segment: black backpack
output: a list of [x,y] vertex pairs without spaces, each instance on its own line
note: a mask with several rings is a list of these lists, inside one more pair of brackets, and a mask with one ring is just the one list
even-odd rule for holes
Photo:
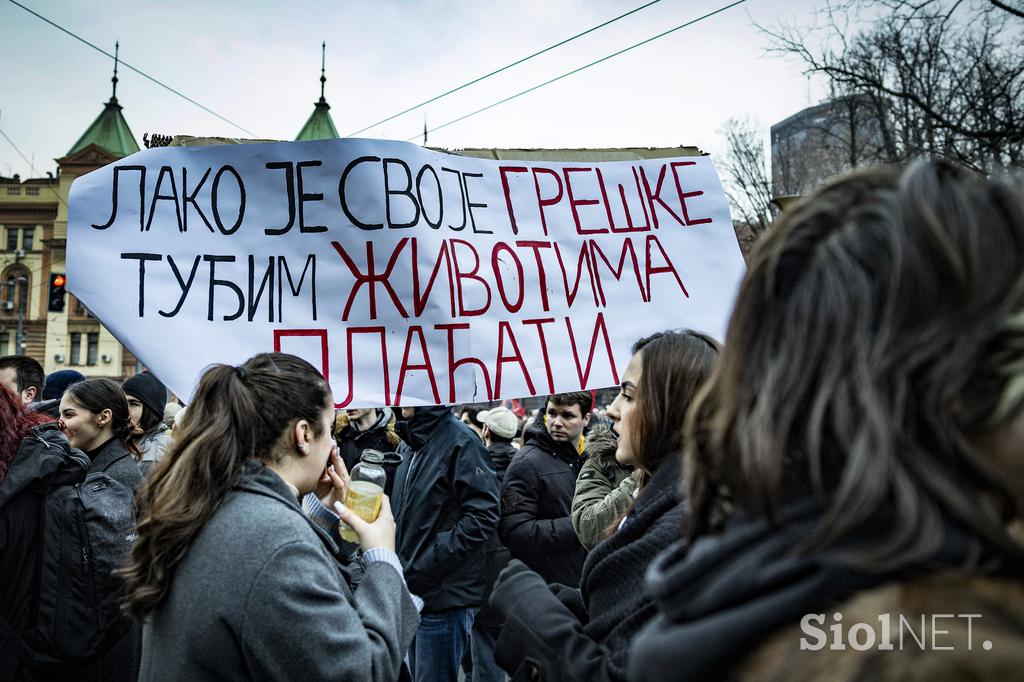
[[[130,628],[130,623],[120,614],[121,584],[111,573],[126,560],[135,537],[135,517],[133,493],[103,472],[88,473],[90,461],[83,453],[69,447],[61,432],[51,424],[33,429],[33,435],[24,440],[2,488],[6,488],[23,457],[38,457],[42,448],[59,469],[30,484],[49,483],[40,507],[42,517],[37,611],[34,625],[13,643],[24,663],[32,667],[50,667],[84,662],[102,655]],[[25,461],[26,469],[38,475],[38,468]],[[0,488],[0,506],[5,497]]]

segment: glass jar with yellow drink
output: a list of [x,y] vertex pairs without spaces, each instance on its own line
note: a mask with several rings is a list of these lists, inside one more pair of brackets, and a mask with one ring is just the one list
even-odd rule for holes
[[[360,463],[355,466],[352,472],[345,505],[366,522],[373,522],[379,516],[387,475],[383,467],[384,454],[376,450],[368,449],[362,452]],[[354,530],[347,524],[340,522],[339,531],[341,538],[352,543],[358,543],[358,537]]]

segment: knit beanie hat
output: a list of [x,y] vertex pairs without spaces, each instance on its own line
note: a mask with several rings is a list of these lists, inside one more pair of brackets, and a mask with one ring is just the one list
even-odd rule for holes
[[55,372],[47,376],[42,394],[42,399],[47,400],[60,399],[68,387],[73,384],[82,381],[86,378],[83,374],[75,370],[68,369]]
[[123,383],[122,388],[126,394],[137,398],[143,405],[162,418],[167,401],[167,392],[165,386],[153,375],[147,371],[131,377]]

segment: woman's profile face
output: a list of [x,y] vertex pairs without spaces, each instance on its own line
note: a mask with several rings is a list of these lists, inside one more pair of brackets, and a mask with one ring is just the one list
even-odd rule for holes
[[631,433],[631,421],[635,407],[638,388],[641,380],[641,351],[634,354],[630,360],[623,374],[619,392],[607,410],[607,416],[613,421],[613,429],[619,436],[617,449],[615,455],[617,461],[621,464],[628,466],[637,466],[639,462],[633,448]]
[[66,392],[61,399],[59,412],[62,425],[71,445],[85,451],[93,450],[107,440],[111,435],[109,410],[105,410],[98,414],[90,411],[77,403],[71,395]]

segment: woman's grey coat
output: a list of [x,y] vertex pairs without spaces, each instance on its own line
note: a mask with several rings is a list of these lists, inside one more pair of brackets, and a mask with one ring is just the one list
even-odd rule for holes
[[349,588],[343,568],[332,554],[337,551],[333,542],[307,518],[286,484],[272,470],[251,463],[243,478],[203,528],[174,572],[166,598],[144,626],[141,680],[378,680],[398,680],[403,658],[416,632],[419,617],[400,574],[384,562],[370,563],[355,591]]

